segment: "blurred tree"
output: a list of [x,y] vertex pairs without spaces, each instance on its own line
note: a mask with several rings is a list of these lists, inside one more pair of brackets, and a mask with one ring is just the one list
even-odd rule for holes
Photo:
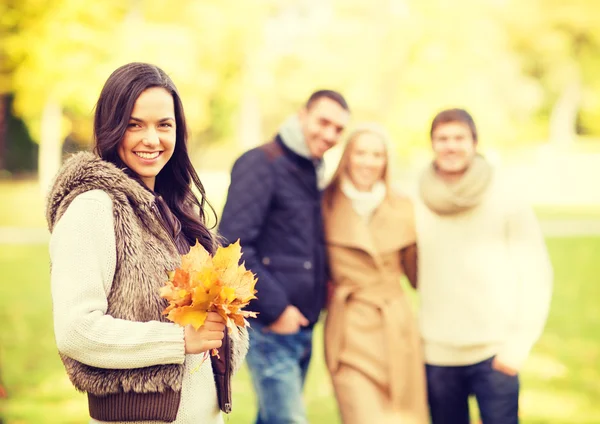
[[[592,1],[514,0],[371,0],[257,0],[251,3],[234,0],[180,0],[176,6],[166,0],[108,0],[97,4],[76,0],[4,0],[0,5],[0,94],[15,93],[14,112],[25,120],[34,139],[40,141],[40,175],[43,189],[59,164],[62,140],[69,134],[70,146],[89,144],[91,136],[91,111],[104,81],[117,66],[133,61],[155,62],[173,77],[185,103],[193,144],[200,145],[237,138],[242,149],[255,144],[275,132],[285,116],[300,107],[312,90],[326,87],[339,90],[347,96],[356,120],[375,120],[387,126],[402,156],[426,145],[428,127],[433,114],[445,107],[463,107],[471,111],[478,123],[485,146],[513,146],[520,142],[543,139],[550,128],[551,139],[567,141],[576,130],[581,133],[600,134],[600,80],[594,77],[600,69],[600,30],[595,21],[600,3]],[[0,155],[3,144],[0,130]]]
[[[27,127],[23,120],[9,112],[6,118],[6,154],[3,170],[8,171],[9,175],[28,173],[33,173],[37,170],[39,145],[32,140]],[[7,95],[7,106],[10,112],[12,109],[13,95]]]
[[538,81],[543,89],[544,101],[540,111],[544,121],[549,121],[548,138],[556,144],[567,144],[573,141],[576,133],[600,134],[600,84],[597,76],[600,71],[600,28],[597,23],[600,12],[600,3],[592,0],[574,0],[566,1],[544,0],[533,0],[526,2],[512,0],[503,17],[512,38],[509,47],[519,54],[524,74]]
[[11,28],[5,23],[5,18],[8,8],[8,2],[0,2],[0,171],[4,170],[6,165],[7,147],[7,132],[9,112],[8,106],[9,100],[11,71],[8,65],[7,60],[4,41],[8,35]]
[[149,1],[139,0],[127,17],[119,55],[124,63],[126,58],[151,62],[160,66],[172,76],[181,93],[191,134],[194,158],[205,158],[197,152],[210,144],[224,142],[228,144],[237,138],[243,144],[249,145],[247,139],[258,139],[260,130],[256,125],[258,115],[249,90],[253,83],[248,76],[251,72],[256,49],[261,43],[263,22],[268,13],[271,0],[261,0],[250,3],[231,0],[180,1],[175,9],[167,0]]
[[434,114],[444,107],[465,107],[475,115],[487,145],[514,144],[520,141],[519,136],[528,130],[530,112],[540,106],[542,98],[537,82],[521,73],[519,57],[507,48],[508,36],[502,22],[495,19],[498,10],[508,7],[496,1],[463,0],[459,3],[436,0],[374,0],[370,2],[355,0],[296,0],[278,4],[279,8],[267,26],[269,48],[263,71],[269,78],[262,78],[262,99],[266,127],[273,131],[292,105],[297,108],[310,92],[317,88],[328,87],[341,90],[348,98],[356,118],[379,121],[388,127],[401,152],[405,153],[417,146],[426,145],[428,125]]
[[3,44],[11,75],[10,90],[15,94],[14,107],[15,113],[24,119],[32,136],[40,144],[38,166],[41,190],[46,190],[60,163],[61,157],[62,141],[71,130],[68,120],[64,119],[63,112],[68,111],[89,116],[91,107],[99,91],[100,84],[107,74],[107,66],[116,45],[115,30],[125,12],[127,4],[120,0],[108,0],[101,3],[91,3],[79,0],[6,0],[2,26],[7,34]]
[[262,2],[242,3],[233,0],[179,1],[176,6],[164,0],[114,0],[93,4],[80,0],[9,0],[5,5],[2,28],[8,28],[4,51],[10,65],[10,91],[15,92],[15,112],[25,119],[34,138],[40,142],[40,177],[42,189],[46,187],[59,165],[62,140],[70,133],[73,140],[89,145],[91,134],[91,111],[103,83],[115,68],[127,62],[140,61],[155,63],[172,76],[182,95],[193,140],[218,140],[231,136],[231,117],[237,109],[245,50],[252,47],[255,39],[260,36]]
[[4,93],[0,93],[0,171],[5,169],[6,164],[7,144],[7,122],[9,113],[8,106],[8,95]]

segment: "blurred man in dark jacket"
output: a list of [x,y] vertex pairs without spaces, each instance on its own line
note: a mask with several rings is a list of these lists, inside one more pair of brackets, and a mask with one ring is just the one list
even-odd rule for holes
[[295,115],[286,120],[273,141],[246,152],[235,163],[232,170],[230,187],[219,230],[228,242],[240,241],[246,266],[257,275],[257,300],[253,301],[248,309],[259,312],[258,318],[251,321],[250,348],[247,359],[260,405],[256,424],[307,423],[302,397],[302,390],[312,351],[312,329],[325,302],[327,275],[327,268],[321,212],[321,198],[322,160],[324,153],[337,143],[350,118],[349,107],[341,94],[330,90],[322,90],[312,94],[304,107]]

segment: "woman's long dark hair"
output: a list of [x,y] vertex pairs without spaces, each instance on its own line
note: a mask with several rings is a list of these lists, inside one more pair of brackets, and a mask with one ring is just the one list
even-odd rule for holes
[[[216,213],[206,199],[204,187],[191,163],[187,148],[187,127],[182,103],[175,85],[165,72],[156,66],[144,63],[130,63],[119,68],[110,75],[103,88],[96,106],[94,122],[95,152],[103,159],[125,169],[129,175],[142,182],[123,162],[118,155],[118,147],[124,137],[136,100],[145,90],[155,87],[162,87],[172,95],[174,103],[176,126],[176,141],[173,155],[157,176],[154,191],[159,197],[158,205],[164,222],[170,227],[179,250],[183,253],[198,240],[209,252],[214,253],[216,246],[216,239],[207,227],[205,207],[209,208],[216,221]],[[160,196],[165,201],[170,212],[160,205]],[[200,201],[191,189],[194,184],[200,196]],[[176,219],[171,218],[170,211]]]

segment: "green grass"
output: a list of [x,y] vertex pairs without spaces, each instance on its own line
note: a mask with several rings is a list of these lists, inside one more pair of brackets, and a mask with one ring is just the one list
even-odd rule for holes
[[[22,180],[16,181],[0,180],[0,227],[46,228],[44,213],[45,201],[37,180]],[[570,205],[566,206],[548,205],[537,205],[534,210],[540,219],[595,219],[600,220],[600,205]],[[219,215],[224,205],[227,186],[222,186],[221,182],[205,181],[208,190],[209,200]]]
[[566,220],[577,219],[596,220],[600,220],[600,205],[570,205],[566,206],[548,205],[539,205],[534,208],[539,219],[562,219]]
[[0,227],[25,227],[32,228],[36,227],[43,228],[46,226],[44,213],[44,197],[36,180],[22,180],[18,181],[4,180],[0,180]]
[[[596,257],[600,249],[600,238],[549,239],[548,244],[555,268],[556,278],[553,305],[545,334],[536,347],[522,375],[522,423],[529,424],[600,423],[600,369],[598,365],[600,358],[600,307],[598,309],[600,264]],[[6,424],[66,424],[87,422],[87,406],[85,396],[76,393],[68,381],[56,352],[53,338],[47,245],[21,246],[0,245],[0,268],[4,282],[0,286],[0,372],[9,392],[9,399],[1,406]],[[339,424],[333,395],[323,362],[321,326],[315,334],[314,357],[307,383],[305,397],[311,424]],[[255,412],[254,397],[247,371],[243,369],[236,377],[234,383],[234,411],[225,421],[233,424],[252,422]]]
[[[0,374],[9,394],[9,400],[0,402],[0,418],[3,413],[6,424],[72,424],[86,422],[87,414],[87,402],[85,396],[76,392],[69,383],[55,348],[52,325],[52,308],[49,287],[49,261],[46,245],[23,246],[0,245],[0,267],[3,279],[0,289]],[[323,361],[322,334],[319,326],[315,339],[314,361],[307,380],[306,400],[311,422],[336,424],[336,411],[332,392]],[[231,423],[251,423],[255,413],[254,396],[246,367],[237,374],[233,387],[234,401],[234,411],[225,422]]]

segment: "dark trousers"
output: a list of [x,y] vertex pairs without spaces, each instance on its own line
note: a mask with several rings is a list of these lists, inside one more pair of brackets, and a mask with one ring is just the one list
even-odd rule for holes
[[477,401],[481,418],[483,424],[518,424],[519,382],[519,377],[507,375],[492,368],[493,357],[477,364],[466,366],[442,366],[426,365],[429,405],[433,424],[470,424],[468,398],[472,393]]

